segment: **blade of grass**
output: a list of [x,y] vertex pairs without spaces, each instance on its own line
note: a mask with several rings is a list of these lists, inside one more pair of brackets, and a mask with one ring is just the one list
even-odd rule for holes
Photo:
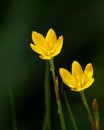
[[18,130],[17,127],[16,117],[15,113],[14,100],[13,93],[11,88],[9,88],[8,92],[9,90],[9,98],[11,107],[12,119],[13,126],[13,130]]
[[66,105],[70,118],[71,118],[74,129],[74,130],[78,130],[74,117],[74,115],[73,114],[70,106],[66,95],[64,91],[63,94]]

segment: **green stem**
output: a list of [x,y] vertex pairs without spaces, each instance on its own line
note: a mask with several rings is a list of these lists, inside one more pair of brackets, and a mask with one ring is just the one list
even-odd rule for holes
[[13,94],[11,88],[9,88],[8,92],[9,90],[9,96],[11,108],[12,116],[13,128],[13,130],[17,130],[16,118],[15,111],[14,102],[13,98]]
[[44,119],[43,123],[42,130],[46,130],[47,128],[47,122],[48,118],[47,117],[47,113],[45,113]]
[[92,130],[96,130],[95,123],[92,115],[88,105],[87,100],[84,94],[84,91],[80,91],[79,93],[80,93],[82,100],[83,103],[85,107],[89,117],[89,121],[91,125],[92,129]]
[[59,96],[58,85],[58,80],[56,78],[55,71],[54,62],[53,64],[53,59],[51,59],[50,61],[49,59],[50,67],[50,71],[51,69],[53,79],[55,92],[56,97],[56,101],[58,109],[59,116],[62,129],[62,130],[66,130],[66,127],[64,117],[63,115],[61,101]]
[[74,115],[73,114],[70,106],[66,95],[67,94],[63,93],[65,102],[68,110],[69,115],[72,121],[73,126],[75,130],[78,130],[74,117]]
[[51,130],[51,119],[50,115],[51,117],[50,112],[50,92],[49,79],[49,64],[47,60],[46,62],[45,73],[44,86],[45,90],[44,88],[45,98],[45,115],[43,125],[42,130],[47,130],[45,129],[50,130]]

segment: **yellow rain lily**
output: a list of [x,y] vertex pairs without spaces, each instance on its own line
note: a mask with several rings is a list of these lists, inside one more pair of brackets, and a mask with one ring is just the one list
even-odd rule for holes
[[81,91],[87,88],[92,85],[93,81],[94,83],[93,72],[93,67],[91,63],[87,64],[84,71],[82,69],[81,65],[76,61],[75,60],[72,64],[72,74],[67,70],[63,68],[60,68],[59,71],[61,77],[64,84],[71,88],[71,90],[76,91]]
[[38,53],[40,58],[45,60],[49,60],[51,59],[60,53],[63,45],[63,36],[61,36],[57,39],[56,33],[55,33],[53,29],[49,29],[49,30],[46,35],[46,36],[45,38],[42,34],[38,33],[35,31],[32,32],[32,39],[34,44],[30,43],[30,46],[33,51]]

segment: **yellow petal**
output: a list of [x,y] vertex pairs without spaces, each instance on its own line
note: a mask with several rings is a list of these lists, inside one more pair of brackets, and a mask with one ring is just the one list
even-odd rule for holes
[[91,78],[92,78],[93,74],[93,68],[91,63],[90,63],[86,65],[82,79],[82,84],[83,86],[88,83]]
[[43,54],[44,55],[39,55],[40,58],[44,60],[49,60],[53,57],[47,56]]
[[84,90],[86,88],[76,87],[75,88],[71,88],[72,91],[78,92]]
[[72,64],[72,74],[75,79],[79,82],[81,82],[82,77],[83,75],[83,71],[81,65],[76,61],[75,60]]
[[41,34],[34,31],[32,33],[32,39],[35,45],[36,43],[36,45],[44,43],[45,39],[44,38],[42,34],[41,36]]
[[31,43],[30,42],[30,46],[33,51],[39,53],[40,54],[44,54],[43,51],[44,51],[43,48],[40,47]]
[[76,82],[74,78],[72,76],[70,72],[63,68],[60,68],[59,71],[61,77],[64,84],[65,84],[71,88],[75,87],[74,88],[76,87]]
[[73,91],[78,92],[84,89],[78,87],[74,87],[70,89]]
[[53,47],[57,40],[56,34],[53,29],[49,29],[49,31],[47,33],[45,40],[47,41],[49,48],[49,49],[53,48]]
[[83,85],[83,89],[85,89],[91,86],[94,81],[94,78],[90,78],[90,79],[85,85],[84,87]]
[[61,51],[63,44],[63,36],[60,36],[56,43],[55,42],[54,49],[53,53],[54,53],[53,57],[59,54]]
[[88,78],[91,78],[93,75],[93,67],[91,63],[90,63],[86,65],[84,72],[84,74],[87,74]]

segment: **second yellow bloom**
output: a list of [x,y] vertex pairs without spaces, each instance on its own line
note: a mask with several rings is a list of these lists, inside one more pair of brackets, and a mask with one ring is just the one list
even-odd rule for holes
[[76,61],[75,60],[72,64],[72,74],[67,70],[63,68],[60,68],[59,70],[63,83],[67,85],[67,86],[71,88],[71,90],[76,91],[81,91],[87,88],[92,85],[93,81],[94,83],[93,72],[93,67],[91,63],[87,64],[84,71],[82,69],[81,65]]

